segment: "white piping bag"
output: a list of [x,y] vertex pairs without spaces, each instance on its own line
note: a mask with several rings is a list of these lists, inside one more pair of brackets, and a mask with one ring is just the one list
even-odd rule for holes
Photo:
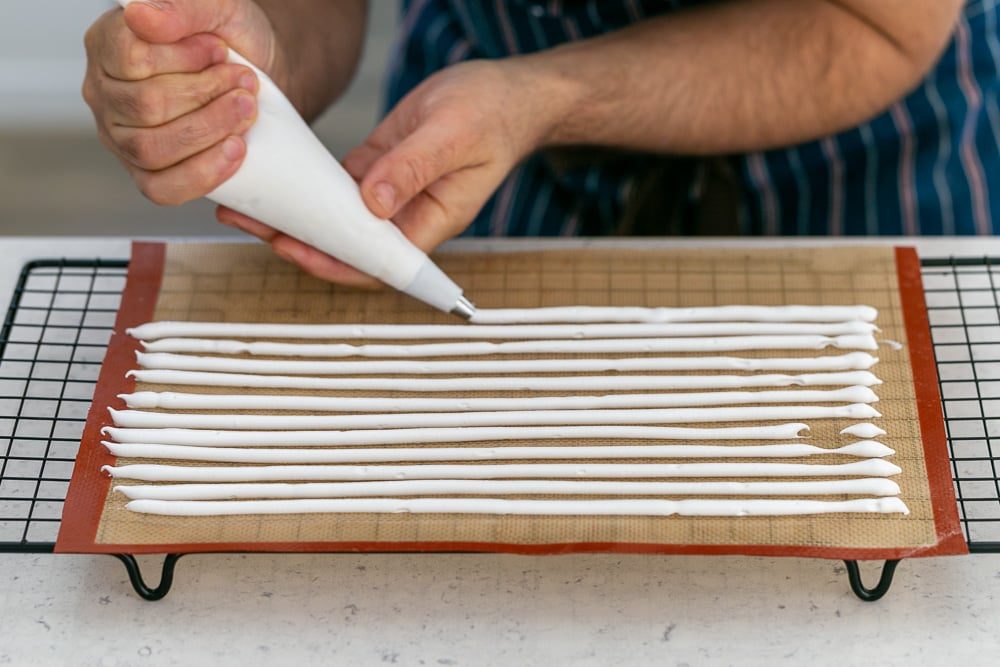
[[[358,185],[323,145],[275,83],[262,71],[230,48],[228,62],[252,68],[259,80],[258,117],[254,125],[244,136],[247,146],[245,159],[236,174],[206,196],[210,199],[260,221],[326,253],[435,308],[470,320],[476,309],[463,295],[463,290],[449,278],[390,221],[376,217],[363,202]],[[136,0],[116,0],[124,7]]]

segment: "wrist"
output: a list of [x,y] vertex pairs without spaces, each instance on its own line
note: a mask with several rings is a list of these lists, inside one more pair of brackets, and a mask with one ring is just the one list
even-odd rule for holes
[[267,67],[262,67],[304,118],[310,122],[323,111],[332,97],[331,89],[338,81],[339,69],[332,67],[332,60],[342,61],[346,59],[330,55],[324,59],[325,49],[308,48],[319,36],[303,25],[332,22],[334,17],[325,15],[315,16],[305,11],[302,3],[273,0],[255,0],[255,4],[267,27]]
[[531,127],[530,151],[581,142],[572,129],[574,119],[584,107],[588,96],[585,83],[570,66],[569,60],[552,50],[513,58],[509,62],[517,72],[517,94],[527,103],[527,112],[524,117],[524,122]]
[[288,41],[282,33],[283,26],[280,20],[279,10],[270,2],[259,0],[255,3],[266,25],[265,32],[267,36],[265,50],[266,60],[258,65],[272,80],[300,112],[304,110],[300,92],[301,86],[294,73],[300,70],[295,61],[294,55],[285,46]]
[[316,68],[315,64],[305,59],[299,51],[284,47],[290,40],[285,39],[281,34],[276,32],[272,39],[272,57],[270,69],[265,70],[274,82],[303,117],[309,122],[315,119],[326,107],[330,100],[328,80],[315,73]]

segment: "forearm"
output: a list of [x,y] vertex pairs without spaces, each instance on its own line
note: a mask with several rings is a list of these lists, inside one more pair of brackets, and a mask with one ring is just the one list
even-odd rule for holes
[[714,154],[753,151],[803,142],[854,126],[882,111],[917,83],[933,63],[950,36],[961,0],[737,0],[717,3],[644,21],[623,30],[518,59],[547,93],[550,123],[543,140],[544,145],[589,144],[677,154]]
[[347,88],[356,69],[362,49],[367,13],[368,0],[256,0],[267,15],[275,31],[277,43],[277,51],[274,58],[276,80],[306,119],[311,120],[317,116]]

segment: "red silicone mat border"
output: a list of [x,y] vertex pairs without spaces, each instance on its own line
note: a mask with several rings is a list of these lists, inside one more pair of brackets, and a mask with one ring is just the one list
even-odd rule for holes
[[97,529],[111,481],[109,477],[100,472],[101,466],[114,464],[115,458],[101,444],[101,428],[111,425],[107,407],[122,407],[118,394],[131,390],[135,382],[124,374],[135,366],[135,353],[139,348],[139,342],[125,333],[127,329],[152,319],[161,284],[165,261],[166,246],[162,243],[133,242],[126,281],[113,331],[101,369],[79,448],[64,507],[55,551],[82,553],[121,552],[122,548],[104,549],[95,543]]

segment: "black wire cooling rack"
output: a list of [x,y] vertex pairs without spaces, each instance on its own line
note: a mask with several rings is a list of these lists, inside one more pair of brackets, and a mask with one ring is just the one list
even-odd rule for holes
[[125,281],[128,261],[84,260],[41,260],[28,263],[22,270],[0,333],[0,456],[0,552],[52,552],[77,450],[105,350],[111,335]]
[[971,552],[1000,552],[1000,299],[1000,258],[923,259],[923,280],[937,363],[959,515]]
[[[0,552],[52,553],[75,457],[105,350],[111,335],[126,277],[128,260],[57,260],[35,260],[22,268],[0,334]],[[971,552],[1000,552],[1000,294],[1000,258],[923,259],[923,275],[941,387],[955,487],[962,526]],[[151,588],[144,583],[134,556],[120,553],[135,590],[145,599],[160,599],[169,590],[178,553],[165,559],[159,586]],[[864,587],[856,561],[846,562],[852,590],[865,601],[881,598],[890,586],[897,561],[888,561],[875,588]]]

